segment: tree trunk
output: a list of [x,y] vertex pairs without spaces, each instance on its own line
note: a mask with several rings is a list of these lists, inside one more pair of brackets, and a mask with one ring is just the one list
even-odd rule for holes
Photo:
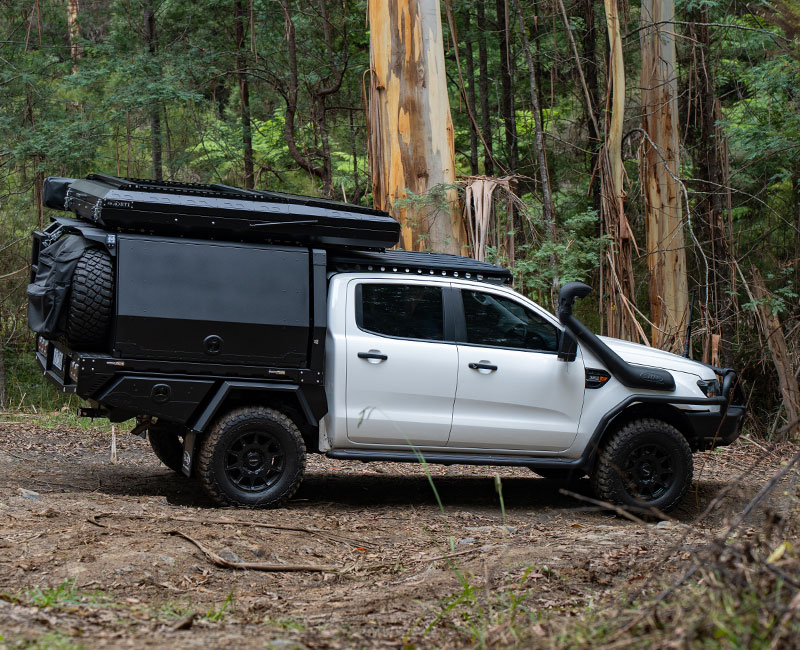
[[510,26],[514,16],[509,16],[507,5],[507,0],[496,0],[498,42],[500,53],[501,101],[501,111],[503,119],[508,161],[507,168],[512,175],[517,171],[517,142],[513,98],[513,80],[511,71],[510,38]]
[[402,226],[401,245],[408,250],[429,250],[459,254],[465,237],[455,188],[445,188],[443,205],[431,205],[430,201],[406,202],[398,206],[398,200],[407,199],[409,191],[419,196],[425,195],[434,187],[455,182],[454,144],[444,63],[443,38],[438,0],[397,0],[391,3],[374,0],[369,3],[370,42],[369,147],[375,208],[389,210]]
[[757,302],[758,313],[766,336],[768,345],[778,377],[779,383],[789,427],[788,431],[789,439],[795,442],[800,442],[800,392],[797,376],[792,366],[792,362],[782,326],[777,316],[771,310],[769,306],[769,296],[762,277],[758,270],[754,269],[752,286],[754,296]]
[[72,72],[76,75],[78,68],[78,60],[82,54],[80,43],[80,30],[78,22],[79,5],[78,0],[66,0],[67,10],[67,16],[68,36],[70,47],[70,55],[72,62]]
[[687,323],[688,291],[683,231],[682,190],[678,181],[680,174],[675,38],[674,40],[674,0],[643,0],[641,12],[643,29],[641,33],[642,61],[642,125],[649,138],[644,144],[642,184],[645,199],[647,242],[647,256],[650,273],[650,306],[653,342],[657,347],[678,348]]
[[[597,114],[598,90],[598,67],[596,63],[597,53],[597,32],[595,24],[594,0],[583,0],[585,29],[581,43],[584,75],[587,91],[587,98],[586,117],[589,140],[589,150],[593,152],[589,156],[589,172],[591,180],[592,202],[594,208],[599,215],[601,207],[601,199],[600,176],[598,172],[598,163],[601,140],[597,122],[594,118]],[[581,65],[579,60],[576,65]]]
[[606,141],[601,153],[601,165],[602,211],[605,230],[613,239],[613,245],[607,250],[608,274],[605,311],[608,336],[627,339],[639,338],[645,343],[649,343],[635,316],[634,309],[635,304],[634,293],[635,283],[632,266],[632,249],[635,245],[632,232],[624,210],[624,172],[621,149],[625,94],[625,78],[618,10],[616,0],[605,0],[605,5],[609,50],[608,91],[611,96],[611,113],[607,121]]
[[247,16],[242,5],[242,0],[234,0],[234,18],[236,49],[236,61],[237,73],[240,95],[240,112],[244,165],[244,174],[245,188],[250,189],[254,188],[254,166],[249,94],[249,84],[247,70],[247,61],[245,53],[245,41],[247,26]]
[[477,7],[478,38],[479,52],[479,94],[481,110],[481,129],[485,145],[484,158],[484,174],[491,177],[494,173],[492,141],[491,118],[489,105],[488,72],[488,57],[486,39],[486,24],[484,3],[480,1],[476,3]]
[[[286,108],[284,124],[284,133],[288,149],[291,156],[300,167],[322,181],[325,186],[330,186],[326,181],[328,168],[326,164],[321,165],[317,164],[311,155],[304,155],[300,150],[297,143],[295,127],[295,121],[298,107],[299,75],[297,61],[296,33],[288,0],[279,0],[284,16],[286,47],[289,66],[286,88],[280,88],[280,92],[283,96],[286,104]],[[341,83],[342,75],[340,75],[338,84]],[[338,88],[337,84],[334,88]]]
[[[154,180],[163,180],[161,119],[160,114],[161,109],[159,100],[151,100],[149,108],[149,112],[151,131],[151,155]],[[153,59],[157,51],[157,40],[155,14],[152,0],[144,0],[144,39],[147,50]],[[153,62],[154,69],[156,64]]]
[[625,88],[624,61],[623,57],[617,5],[616,0],[605,0],[605,4],[609,44],[610,44],[609,61],[610,70],[608,76],[612,94],[611,113],[607,128],[607,149],[611,175],[611,185],[613,192],[611,199],[617,206],[618,212],[622,213],[623,201],[625,197],[623,185],[624,170],[621,153],[621,145],[624,114]]
[[7,407],[6,382],[5,353],[4,347],[0,343],[0,410],[5,410]]
[[734,366],[732,343],[735,336],[733,310],[734,295],[731,291],[733,267],[730,252],[733,247],[725,221],[727,183],[727,150],[724,137],[718,130],[716,123],[719,118],[719,103],[715,93],[714,63],[711,58],[711,40],[708,25],[710,19],[707,10],[694,10],[689,17],[694,22],[689,35],[696,41],[691,53],[697,60],[691,67],[689,88],[695,90],[689,98],[692,113],[699,116],[694,127],[687,129],[688,139],[692,139],[693,161],[693,176],[699,180],[697,212],[701,217],[701,239],[708,242],[710,254],[706,256],[709,268],[708,305],[708,330],[720,333],[720,354],[723,366]]
[[[469,8],[465,8],[463,12],[464,18],[464,29],[463,36],[465,40],[465,55],[468,86],[466,96],[466,100],[469,104],[468,113],[474,117],[476,114],[476,103],[475,80],[473,45],[470,31],[470,17]],[[479,174],[478,157],[478,137],[475,124],[471,118],[469,122],[470,144],[470,167],[472,176]]]
[[[529,77],[532,109],[535,131],[535,147],[540,179],[542,186],[542,199],[543,219],[549,232],[549,238],[554,245],[557,240],[557,235],[552,194],[546,154],[540,104],[537,83],[536,71],[531,50],[525,30],[525,25],[521,8],[518,0],[514,0],[518,19],[521,39],[529,69]],[[554,297],[560,285],[559,274],[555,272],[557,261],[555,253],[551,253],[550,260],[554,270],[553,283]]]

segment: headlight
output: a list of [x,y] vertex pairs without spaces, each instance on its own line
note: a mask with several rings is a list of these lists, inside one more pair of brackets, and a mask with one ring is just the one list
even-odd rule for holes
[[76,361],[71,361],[69,371],[69,375],[71,379],[74,383],[78,383],[79,369],[79,363]]
[[698,380],[697,384],[701,390],[706,396],[710,398],[718,396],[721,394],[721,391],[718,379],[712,379],[708,380]]

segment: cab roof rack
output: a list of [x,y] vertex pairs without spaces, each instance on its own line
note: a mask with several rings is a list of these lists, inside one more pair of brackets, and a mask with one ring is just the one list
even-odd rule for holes
[[446,277],[475,280],[501,285],[509,285],[513,280],[513,275],[507,268],[457,255],[396,250],[389,250],[381,252],[359,251],[329,252],[329,268],[339,272],[379,272],[408,275]]

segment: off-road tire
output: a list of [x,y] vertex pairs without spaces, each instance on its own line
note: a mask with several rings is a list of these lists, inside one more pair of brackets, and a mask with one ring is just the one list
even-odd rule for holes
[[182,427],[165,423],[159,421],[148,428],[148,440],[155,455],[166,467],[178,473],[182,473],[183,447],[183,443],[181,437],[183,431]]
[[693,473],[692,452],[686,440],[676,428],[662,420],[647,418],[629,422],[613,433],[604,443],[600,451],[599,458],[591,479],[593,490],[600,499],[619,505],[643,511],[650,509],[667,512],[677,507],[691,484]]
[[[306,464],[306,449],[301,433],[291,419],[277,410],[259,406],[237,408],[220,417],[201,441],[196,467],[197,475],[206,491],[218,504],[250,507],[273,508],[281,506],[295,494],[304,476]],[[254,477],[257,470],[267,476]]]
[[105,348],[113,314],[114,298],[114,276],[112,260],[106,251],[98,248],[90,248],[84,252],[75,269],[72,280],[67,317],[66,332],[69,345],[76,350],[88,351]]

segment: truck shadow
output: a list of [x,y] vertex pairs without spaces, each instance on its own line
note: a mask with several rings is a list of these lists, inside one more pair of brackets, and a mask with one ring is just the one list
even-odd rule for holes
[[[427,476],[338,475],[331,473],[310,473],[288,507],[314,507],[322,505],[336,509],[387,506],[440,507]],[[611,512],[580,497],[593,498],[589,479],[583,479],[566,486],[560,482],[541,478],[531,473],[530,477],[506,477],[501,480],[503,506],[509,514],[524,512],[553,510],[591,513],[606,516]],[[433,476],[434,485],[445,511],[457,509],[500,511],[501,504],[493,476],[451,476]],[[694,482],[682,504],[670,515],[679,521],[690,522],[697,518],[723,490],[728,491],[713,518],[741,510],[753,495],[739,486],[732,490],[726,482],[702,479]],[[572,492],[577,496],[563,494],[562,489]]]
[[[308,511],[350,511],[354,509],[439,508],[437,493],[445,511],[464,510],[500,512],[501,504],[493,476],[457,475],[433,476],[436,494],[425,474],[408,475],[326,471],[316,469],[308,473],[301,487],[285,508],[299,512]],[[117,496],[160,498],[165,505],[184,507],[215,508],[214,502],[206,496],[198,480],[189,480],[162,467],[149,468],[120,475],[120,468],[98,468],[92,473],[94,481],[87,489]],[[501,479],[503,506],[510,515],[537,512],[545,513],[554,511],[580,513],[595,513],[599,516],[608,516],[610,511],[581,500],[581,496],[592,497],[588,479],[580,480],[567,488],[578,496],[563,495],[560,482],[540,478],[533,473],[529,476],[510,476]],[[732,490],[726,482],[702,479],[695,482],[680,507],[672,515],[680,521],[690,522],[697,518],[721,491],[730,490],[713,519],[741,509],[751,496],[747,490],[738,487]]]

